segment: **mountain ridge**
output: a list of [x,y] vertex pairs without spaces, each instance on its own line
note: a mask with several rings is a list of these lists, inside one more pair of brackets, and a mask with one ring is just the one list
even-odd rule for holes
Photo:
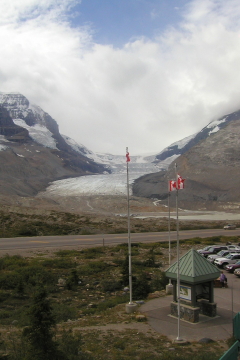
[[185,180],[185,189],[178,192],[181,199],[181,207],[191,209],[240,209],[239,169],[238,168],[240,160],[240,145],[239,141],[240,133],[240,111],[229,115],[230,119],[222,128],[203,139],[180,156],[170,165],[167,171],[148,175],[136,180],[133,187],[133,194],[136,196],[156,197],[166,202],[168,195],[168,180],[176,178],[175,169],[176,164],[177,170]]
[[[125,155],[118,155],[95,153],[67,136],[60,134],[57,122],[37,105],[33,105],[22,95],[18,93],[0,93],[0,185],[2,194],[22,196],[33,196],[45,190],[51,184],[57,181],[55,189],[60,196],[71,196],[71,190],[62,179],[81,177],[81,182],[77,183],[74,179],[70,182],[75,189],[75,194],[101,194],[124,195],[126,190],[126,160]],[[214,206],[221,203],[234,202],[238,193],[237,181],[229,180],[229,186],[225,186],[224,182],[219,181],[219,171],[238,177],[237,167],[240,150],[238,144],[240,117],[240,110],[222,117],[211,122],[199,132],[176,142],[154,155],[148,156],[132,156],[129,164],[131,185],[135,196],[150,198],[155,198],[165,201],[168,195],[167,180],[175,177],[174,163],[177,163],[181,175],[186,178],[186,186],[189,190],[181,192],[182,206],[193,208]],[[214,147],[218,149],[218,154],[221,158],[213,161]],[[89,175],[98,175],[90,178]],[[98,184],[93,183],[97,179]],[[115,182],[112,187],[111,181]]]
[[92,160],[75,151],[71,146],[67,144],[59,132],[57,123],[50,115],[46,113],[39,107],[30,105],[29,101],[22,95],[18,93],[0,93],[0,173],[1,193],[10,195],[29,196],[35,195],[46,187],[49,182],[63,178],[91,174],[102,173],[108,170],[101,164],[97,164]]

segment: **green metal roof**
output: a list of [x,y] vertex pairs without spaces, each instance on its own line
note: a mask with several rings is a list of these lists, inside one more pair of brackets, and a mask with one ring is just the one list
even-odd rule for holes
[[[220,276],[220,270],[214,265],[201,255],[195,250],[191,248],[185,255],[180,258],[179,262],[179,266],[180,280],[186,282],[194,284],[194,283],[198,283],[210,281],[216,279]],[[166,270],[166,276],[171,279],[177,279],[177,262],[176,262]]]

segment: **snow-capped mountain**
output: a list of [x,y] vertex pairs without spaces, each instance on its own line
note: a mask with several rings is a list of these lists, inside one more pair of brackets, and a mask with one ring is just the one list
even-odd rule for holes
[[[109,194],[120,195],[126,193],[126,155],[119,156],[108,154],[95,153],[68,137],[60,134],[56,121],[39,107],[30,103],[24,96],[18,93],[0,93],[0,181],[2,193],[7,194],[14,194],[26,196],[33,195],[42,190],[50,183],[47,192],[55,195],[68,196],[78,194]],[[149,196],[148,185],[153,179],[154,189],[150,191],[151,195],[158,194],[159,180],[159,172],[166,175],[170,164],[199,144],[203,144],[209,138],[214,138],[216,134],[232,123],[240,118],[240,111],[211,122],[199,132],[172,144],[155,155],[147,156],[132,156],[129,164],[129,175],[130,183],[140,184],[143,176],[148,173],[147,184],[137,190],[134,184],[135,194],[139,196]],[[158,174],[154,177],[153,173]],[[136,180],[140,178],[140,182]]]
[[[155,197],[159,197],[160,185],[161,181],[158,172],[161,171],[167,171],[171,163],[175,162],[177,158],[202,141],[215,134],[221,129],[227,126],[229,122],[237,118],[239,113],[234,113],[217,120],[210,123],[198,133],[192,135],[172,144],[168,147],[164,149],[157,155],[145,156],[132,156],[129,165],[130,192],[134,187],[134,193],[138,196]],[[76,196],[80,194],[85,195],[126,195],[127,190],[126,175],[126,160],[125,156],[118,156],[110,154],[95,154],[83,146],[76,143],[71,139],[64,137],[67,142],[77,151],[84,154],[91,159],[108,167],[109,172],[104,175],[97,175],[89,177],[84,176],[76,178],[58,181],[54,182],[49,186],[45,195],[50,196],[69,196],[69,194]],[[165,188],[163,191],[167,193],[167,180],[163,179]],[[141,187],[141,177],[147,181]],[[134,181],[136,183],[133,187]]]
[[[175,162],[177,165],[177,170],[185,180],[185,189],[178,192],[181,199],[181,206],[190,209],[208,209],[235,210],[240,208],[240,195],[239,180],[240,172],[239,168],[240,158],[240,110],[210,123],[187,144],[188,149],[173,162],[169,167],[167,171],[154,174],[149,174],[135,181],[133,188],[133,194],[137,196],[152,197],[158,198],[166,201],[168,194],[168,180],[176,178],[175,167]],[[195,145],[193,140],[200,139]]]
[[48,114],[37,106],[30,104],[28,100],[22,95],[18,93],[0,93],[0,172],[1,194],[5,195],[10,194],[14,194],[26,196],[35,194],[40,190],[44,189],[49,182],[62,178],[92,174],[98,174],[108,170],[102,164],[96,163],[91,159],[76,151],[69,145],[65,141],[59,132],[58,126],[55,120]]
[[209,136],[217,132],[221,129],[227,126],[228,123],[239,118],[240,114],[240,110],[231,114],[223,116],[220,119],[214,120],[211,122],[199,132],[185,138],[172,144],[166,148],[162,150],[159,154],[156,155],[156,160],[161,163],[166,160],[169,166],[172,161],[173,161],[179,156],[183,154],[201,141],[205,139]]
[[[22,95],[18,93],[0,93],[0,151],[0,157],[2,168],[4,163],[9,163],[9,157],[13,157],[11,169],[7,171],[11,173],[11,181],[8,179],[4,189],[5,193],[14,193],[26,195],[33,195],[37,191],[43,189],[49,181],[56,181],[64,187],[66,182],[67,184],[72,183],[71,188],[77,189],[80,185],[81,193],[107,193],[121,193],[125,191],[126,183],[126,157],[109,154],[94,153],[83,145],[68,137],[60,134],[57,123],[50,115],[45,112],[38,106],[32,104]],[[168,165],[167,161],[161,165],[155,163],[156,158],[153,154],[152,156],[137,156],[131,157],[131,163],[130,182],[139,177],[145,174],[159,171],[162,167],[166,169]],[[14,178],[20,178],[21,186],[14,187]],[[75,180],[59,180],[59,179],[76,177]],[[66,195],[73,190],[66,190]],[[95,173],[99,175],[89,177]],[[106,176],[111,172],[111,177]],[[98,186],[95,186],[96,178]],[[63,190],[59,190],[63,195]],[[19,170],[21,167],[21,175]],[[74,183],[79,183],[79,186]],[[101,173],[105,175],[100,176]],[[2,174],[4,174],[4,168]]]

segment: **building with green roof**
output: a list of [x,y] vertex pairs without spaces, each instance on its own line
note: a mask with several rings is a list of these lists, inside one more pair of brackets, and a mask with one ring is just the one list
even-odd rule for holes
[[[179,259],[180,296],[179,297],[182,316],[181,317],[192,322],[197,322],[199,318],[199,313],[210,316],[216,316],[216,305],[214,302],[214,280],[220,276],[220,272],[218,268],[212,264],[205,258],[195,250],[191,249]],[[176,315],[178,299],[177,292],[178,262],[176,262],[166,270],[166,276],[172,280],[173,288],[173,301],[171,305],[171,314]]]

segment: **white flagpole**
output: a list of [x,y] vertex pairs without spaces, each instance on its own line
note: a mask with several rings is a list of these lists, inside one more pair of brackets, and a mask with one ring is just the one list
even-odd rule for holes
[[[129,196],[129,175],[128,162],[130,161],[127,161],[127,205],[128,211],[127,209],[128,221],[128,246],[129,264],[129,283],[130,299],[129,304],[131,305],[133,304],[132,299],[132,273],[131,254],[131,245],[130,226],[130,215]],[[128,147],[126,147],[126,154],[128,154]]]
[[[170,191],[169,189],[168,196],[168,231],[169,247],[169,268],[171,264],[171,236],[170,221]],[[171,279],[169,279],[169,283],[171,283]]]
[[179,341],[181,340],[180,335],[180,273],[179,254],[179,228],[178,209],[178,179],[177,168],[177,164],[175,164],[176,178],[176,225],[177,243],[177,292],[178,310],[178,334],[176,340]]
[[[168,184],[169,188],[168,195],[168,231],[169,249],[169,268],[171,264],[171,237],[170,220],[170,190],[171,192],[170,186],[170,182],[168,178]],[[171,282],[171,280],[169,277],[169,282],[166,286],[166,294],[172,294],[173,292],[173,286]]]

